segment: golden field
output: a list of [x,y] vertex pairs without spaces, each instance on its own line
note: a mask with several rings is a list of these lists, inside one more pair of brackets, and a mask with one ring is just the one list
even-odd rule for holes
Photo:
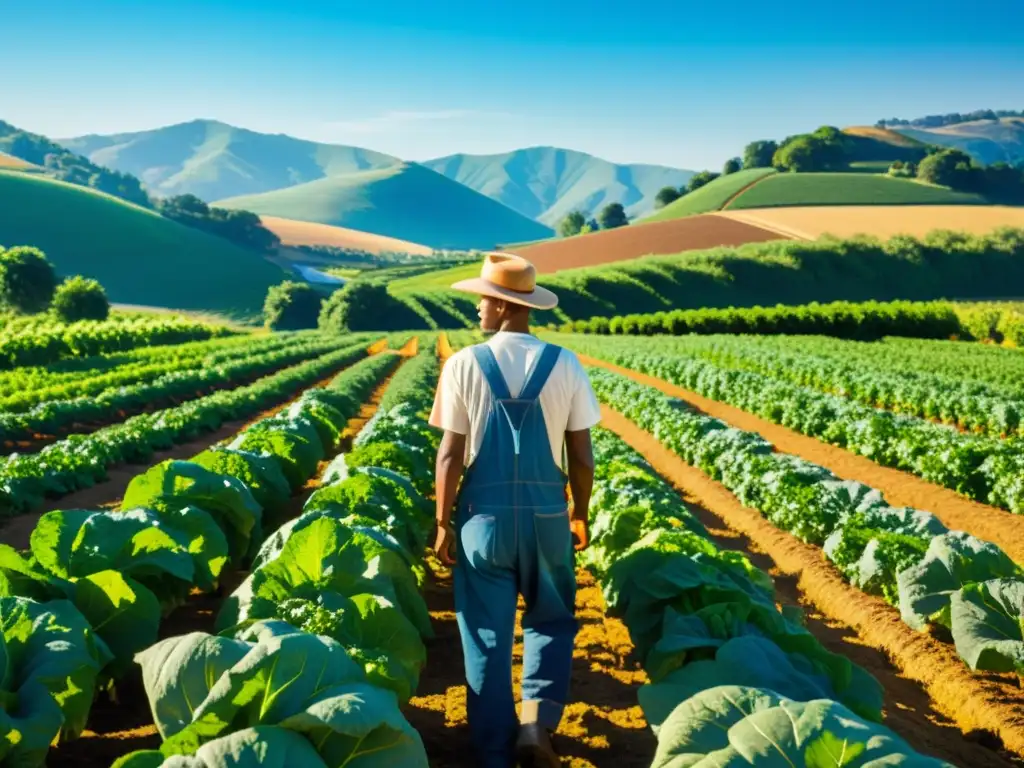
[[341,227],[269,216],[261,216],[262,224],[279,236],[283,245],[317,245],[360,250],[375,254],[388,251],[408,253],[420,255],[431,255],[433,251],[430,247],[399,239]]
[[784,236],[800,239],[815,239],[824,234],[847,237],[864,234],[885,238],[898,234],[907,234],[920,237],[935,229],[946,229],[982,234],[1003,226],[1024,228],[1024,207],[996,206],[958,206],[927,205],[923,206],[844,206],[798,207],[717,212],[713,214],[773,231]]

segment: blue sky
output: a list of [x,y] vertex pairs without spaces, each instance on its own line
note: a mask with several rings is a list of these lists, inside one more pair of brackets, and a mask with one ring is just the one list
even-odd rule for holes
[[754,138],[778,138],[827,124],[843,127],[891,116],[907,117],[980,108],[1024,108],[1024,41],[1020,0],[900,0],[758,2],[557,0],[438,2],[407,0],[351,3],[325,0],[204,0],[0,0],[4,70],[0,76],[0,119],[55,138],[146,129],[203,117],[266,132],[280,132],[314,140],[364,146],[416,161],[456,152],[489,153],[536,145],[556,145],[586,151],[616,162],[650,162],[695,169],[716,168]]

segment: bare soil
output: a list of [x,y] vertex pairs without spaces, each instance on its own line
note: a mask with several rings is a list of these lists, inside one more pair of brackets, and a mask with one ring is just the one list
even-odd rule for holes
[[659,473],[678,488],[689,508],[701,517],[719,546],[747,553],[754,564],[772,574],[781,602],[802,606],[808,614],[808,627],[829,650],[846,655],[876,677],[884,687],[886,724],[919,750],[962,767],[1024,765],[1024,694],[1007,676],[971,673],[949,645],[906,627],[893,607],[850,586],[823,558],[821,551],[772,526],[757,511],[745,507],[727,489],[681,459],[623,415],[602,406],[603,425],[620,435],[646,458]]
[[529,245],[509,247],[509,251],[531,260],[540,274],[547,274],[578,267],[592,266],[649,255],[670,254],[722,246],[737,246],[745,243],[787,239],[784,235],[747,223],[709,214],[692,216],[674,220],[644,223],[567,238],[548,240]]
[[738,428],[758,433],[774,445],[777,451],[795,455],[827,468],[840,478],[858,481],[881,491],[890,505],[898,507],[906,506],[930,512],[951,530],[960,530],[997,545],[1015,562],[1024,563],[1024,516],[973,501],[951,490],[926,481],[909,473],[881,466],[866,458],[791,430],[729,405],[709,399],[660,379],[581,354],[580,358],[585,364],[603,367],[655,388],[664,393],[682,400],[701,413],[723,420]]
[[[580,625],[574,652],[570,701],[553,743],[564,764],[576,768],[648,768],[657,744],[637,702],[637,688],[647,680],[643,672],[627,659],[632,648],[627,631],[620,621],[606,617],[600,591],[590,574],[582,570],[577,573],[577,615]],[[466,691],[461,642],[456,621],[449,571],[432,561],[433,580],[424,591],[437,637],[428,645],[428,658],[416,695],[405,709],[408,720],[421,733],[431,765],[449,768],[471,768],[475,765],[466,718]],[[520,695],[522,652],[521,616],[524,605],[520,599],[513,656],[513,677],[516,696]]]

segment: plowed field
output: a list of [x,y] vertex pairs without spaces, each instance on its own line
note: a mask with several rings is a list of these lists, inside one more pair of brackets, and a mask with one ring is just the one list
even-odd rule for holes
[[751,242],[762,242],[788,238],[784,235],[744,222],[713,215],[700,215],[675,220],[632,225],[569,238],[546,241],[532,245],[510,248],[512,252],[531,260],[541,274],[550,274],[561,270],[602,264],[650,255],[672,254],[690,250],[706,249],[721,246],[736,246]]

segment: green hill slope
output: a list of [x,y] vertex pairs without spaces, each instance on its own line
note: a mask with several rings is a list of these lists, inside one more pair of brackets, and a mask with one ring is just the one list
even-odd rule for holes
[[653,211],[656,193],[664,186],[681,187],[694,175],[693,171],[653,165],[635,164],[616,164],[582,152],[552,147],[531,147],[500,154],[486,155],[458,154],[426,161],[423,165],[500,202],[523,215],[554,227],[570,211],[580,210],[588,217],[595,217],[606,204],[620,202],[630,217],[636,217]]
[[60,144],[98,164],[138,176],[154,194],[165,197],[191,192],[205,201],[265,192],[332,176],[391,166],[401,161],[392,156],[357,147],[322,144],[283,135],[263,134],[208,120],[197,120],[147,131],[103,136],[94,135],[59,140]]
[[1014,164],[1024,161],[1024,118],[1010,117],[997,120],[979,120],[926,129],[914,127],[895,127],[894,130],[908,137],[945,147],[959,149],[969,154],[984,165],[999,162]]
[[746,187],[776,172],[773,168],[754,168],[742,170],[725,176],[720,176],[702,187],[676,200],[650,216],[643,219],[643,223],[668,220],[720,210],[728,202]]
[[0,172],[0,243],[6,246],[31,245],[43,249],[61,275],[81,274],[101,281],[112,302],[179,309],[214,311],[245,319],[260,314],[267,288],[287,278],[285,273],[255,252],[242,249],[221,238],[177,224],[150,211],[102,193],[36,175],[14,172]]
[[391,168],[329,178],[267,193],[218,201],[216,206],[249,210],[259,214],[327,224],[403,239],[441,249],[493,249],[497,243],[546,238],[553,234],[551,229],[520,214],[492,199],[418,164],[404,164]]
[[864,173],[780,173],[764,179],[751,187],[726,206],[726,210],[789,206],[863,205],[963,205],[988,203],[982,196],[928,185],[911,180]]

